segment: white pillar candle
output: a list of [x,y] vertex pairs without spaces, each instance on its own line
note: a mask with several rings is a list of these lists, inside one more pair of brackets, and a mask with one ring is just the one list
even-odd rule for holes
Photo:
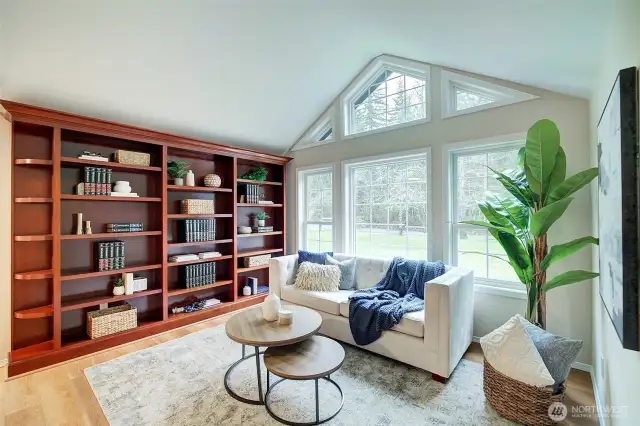
[[288,309],[280,309],[278,312],[279,321],[280,325],[289,325],[292,323],[293,319],[293,311]]

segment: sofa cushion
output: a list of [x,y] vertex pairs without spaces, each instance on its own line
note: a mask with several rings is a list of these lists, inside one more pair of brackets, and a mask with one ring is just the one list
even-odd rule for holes
[[353,290],[355,286],[356,259],[355,257],[341,261],[339,261],[328,255],[327,254],[325,261],[325,265],[333,265],[337,266],[340,270],[340,277],[339,290]]
[[331,292],[339,291],[341,273],[340,268],[335,265],[322,265],[310,262],[303,262],[299,267],[294,285],[298,290],[304,290]]
[[304,290],[300,290],[292,286],[284,286],[281,292],[281,299],[293,303],[335,315],[340,315],[340,302],[348,300],[349,295],[354,291],[343,290],[332,292],[325,292]]
[[311,252],[303,250],[298,250],[298,264],[301,264],[305,262],[310,262],[324,265],[326,256],[327,255],[333,256],[334,252],[321,252],[323,253],[315,252]]
[[[424,319],[425,315],[424,310],[412,312],[405,314],[401,320],[392,330],[405,334],[417,337],[424,337]],[[349,300],[345,300],[340,303],[340,315],[349,318]]]

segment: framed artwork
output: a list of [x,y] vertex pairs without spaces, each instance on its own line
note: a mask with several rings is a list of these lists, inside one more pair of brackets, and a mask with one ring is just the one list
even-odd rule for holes
[[638,74],[636,66],[621,70],[618,74],[599,122],[597,132],[598,137],[599,189],[599,260],[600,266],[599,291],[605,307],[624,348],[639,351],[639,345],[639,267],[638,233],[640,229],[638,221],[639,208],[638,141]]

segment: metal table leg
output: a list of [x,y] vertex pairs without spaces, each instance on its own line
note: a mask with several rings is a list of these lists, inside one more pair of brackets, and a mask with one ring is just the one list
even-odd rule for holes
[[[245,345],[242,345],[242,358],[241,358],[229,367],[225,375],[224,384],[226,390],[231,397],[241,402],[254,405],[264,405],[264,398],[262,389],[262,385],[260,363],[260,354],[264,353],[264,351],[261,352],[259,347],[256,346],[254,354],[246,355]],[[258,384],[258,400],[246,398],[237,394],[231,389],[230,382],[230,376],[234,369],[242,362],[251,358],[256,357],[256,369]]]

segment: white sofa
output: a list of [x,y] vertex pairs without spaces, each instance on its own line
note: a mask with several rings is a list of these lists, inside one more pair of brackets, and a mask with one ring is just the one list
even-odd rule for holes
[[[435,380],[443,382],[449,377],[472,341],[474,297],[473,282],[473,272],[464,268],[447,266],[445,274],[425,284],[425,310],[409,313],[391,330],[383,332],[382,337],[376,341],[362,348],[431,372]],[[348,297],[353,291],[341,290],[337,292],[321,292],[298,290],[293,285],[298,267],[296,254],[271,259],[269,268],[270,292],[275,293],[287,304],[306,306],[315,310],[324,318],[320,333],[355,346],[349,325],[349,302]],[[356,288],[362,289],[374,286],[385,274],[392,260],[357,256],[356,277]],[[335,258],[341,261],[350,256],[336,253]]]

